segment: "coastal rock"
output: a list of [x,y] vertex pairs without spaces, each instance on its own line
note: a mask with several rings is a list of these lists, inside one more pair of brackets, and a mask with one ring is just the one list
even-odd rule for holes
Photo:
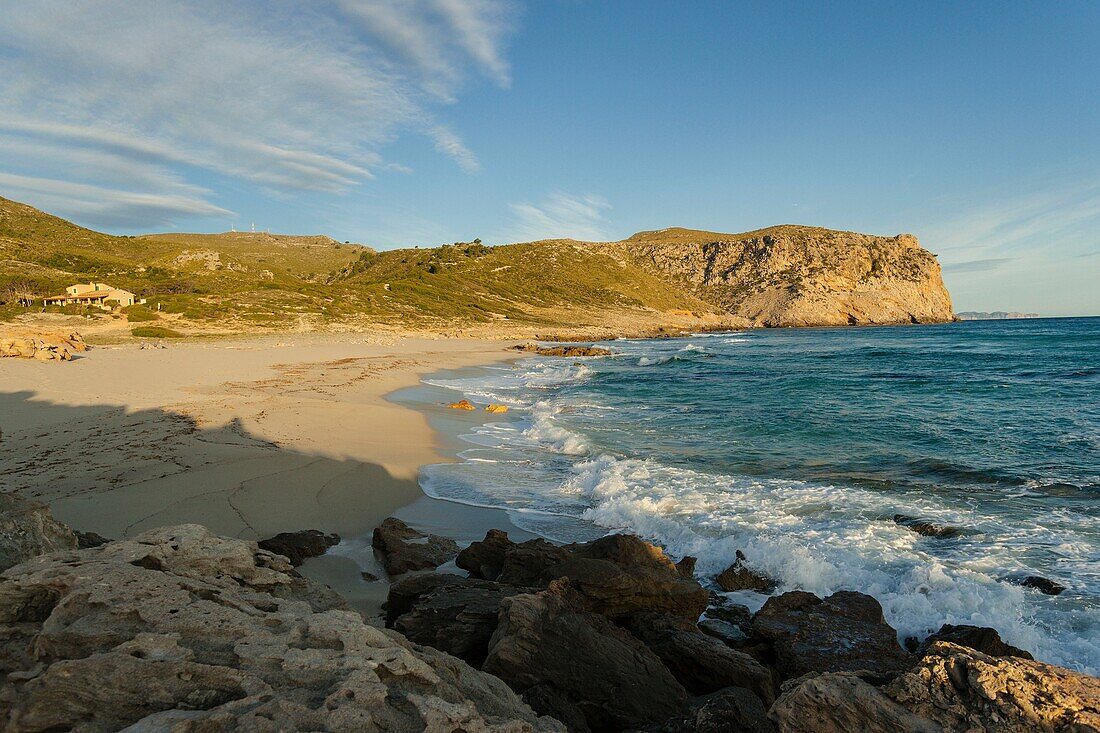
[[795,678],[811,672],[827,672],[864,671],[880,679],[885,679],[911,668],[915,659],[902,649],[898,642],[896,632],[884,619],[881,605],[872,597],[858,592],[840,591],[824,599],[803,591],[794,591],[770,598],[754,617],[752,625],[753,635],[771,642],[777,668],[785,678]]
[[992,657],[1017,657],[1030,660],[1034,657],[1028,652],[1003,642],[998,632],[992,628],[967,625],[956,625],[944,624],[936,633],[931,635],[924,640],[916,651],[917,656],[924,656],[935,642],[947,642],[972,649]]
[[1057,596],[1067,589],[1061,584],[1047,578],[1032,575],[1019,580],[1018,584],[1024,587],[1036,589],[1047,595]]
[[952,538],[964,534],[964,530],[958,527],[937,524],[933,522],[901,514],[894,514],[893,522],[923,536],[941,538]]
[[485,411],[488,413],[499,414],[503,414],[509,412],[509,407],[505,405],[492,404],[485,406]]
[[497,580],[502,570],[506,554],[517,545],[508,538],[507,532],[496,529],[489,529],[483,541],[476,541],[460,551],[455,560],[455,564],[460,568],[469,572],[471,577],[479,578],[487,580]]
[[337,534],[326,534],[313,529],[294,532],[288,532],[280,533],[268,539],[258,542],[258,546],[262,549],[287,557],[295,568],[300,566],[306,559],[322,555],[331,547],[339,543],[340,539]]
[[545,587],[548,581],[543,578],[548,569],[570,558],[569,550],[539,538],[516,544],[504,554],[500,575],[496,578],[501,582],[513,585],[532,587]]
[[77,332],[54,333],[34,332],[16,332],[0,334],[0,357],[32,358],[41,361],[71,361],[73,352],[85,352],[88,348],[82,336]]
[[46,504],[26,499],[10,493],[1,493],[0,498],[0,572],[39,555],[55,551],[77,549],[79,541],[77,535],[70,528],[54,519],[51,510]]
[[484,581],[468,581],[464,583],[444,584],[419,596],[415,601],[411,610],[396,618],[394,628],[413,642],[430,646],[458,657],[479,668],[487,655],[489,641],[497,627],[501,604],[504,599],[522,592],[518,589]]
[[883,692],[912,712],[937,724],[945,731],[996,731],[1000,733],[1021,733],[1039,731],[1074,733],[1100,730],[1100,679],[1051,665],[1015,657],[995,657],[946,642],[939,642],[932,645],[914,669],[891,682]]
[[393,627],[398,617],[411,611],[420,598],[440,588],[451,585],[468,585],[477,582],[451,573],[425,573],[405,576],[394,580],[389,586],[387,599],[383,606],[386,612],[385,624],[389,628]]
[[68,730],[111,731],[133,726],[139,730],[208,731],[252,730],[475,731],[564,731],[559,722],[538,717],[499,680],[438,651],[412,645],[397,634],[371,627],[328,591],[294,574],[287,558],[259,549],[254,542],[216,537],[194,524],[151,531],[92,549],[51,553],[7,570],[0,585],[0,672],[8,674],[0,693],[0,713],[10,731]]
[[567,357],[571,358],[588,357],[610,357],[610,350],[588,344],[581,346],[571,346],[571,344],[562,344],[562,346],[542,347],[535,343],[526,343],[515,348],[520,351],[532,351],[543,357]]
[[715,578],[715,583],[725,591],[729,592],[743,590],[752,590],[762,593],[772,593],[777,585],[774,580],[749,568],[744,564],[746,559],[743,553],[739,549],[736,553],[736,561]]
[[685,556],[675,564],[677,571],[681,577],[688,579],[693,579],[696,565],[697,563],[697,558],[692,556]]
[[784,685],[784,691],[768,713],[780,733],[919,733],[945,733],[941,727],[911,712],[878,689],[851,673],[828,673],[804,677]]
[[442,536],[422,533],[412,528],[399,519],[390,516],[373,532],[372,545],[382,556],[382,561],[388,575],[399,575],[411,571],[432,569],[455,558],[459,550],[458,545],[452,540]]
[[934,255],[921,247],[915,236],[880,237],[804,226],[779,226],[743,234],[725,234],[676,228],[637,233],[628,240],[604,246],[661,277],[668,278],[692,288],[698,296],[756,325],[768,327],[947,322],[953,320],[951,299],[943,283],[941,269]]
[[467,400],[463,399],[456,402],[449,403],[448,408],[468,411],[472,411],[476,409],[474,405]]
[[727,645],[734,647],[741,645],[748,641],[748,635],[738,626],[729,622],[717,619],[704,618],[697,624],[700,631],[721,641]]
[[731,687],[694,700],[687,714],[670,720],[654,730],[658,733],[774,733],[775,729],[770,721],[764,704],[749,690],[736,687]]
[[562,595],[564,584],[558,583],[552,591],[512,596],[502,601],[499,625],[491,640],[483,669],[505,680],[512,689],[522,693],[538,687],[538,693],[527,698],[535,706],[550,699],[581,714],[591,731],[617,731],[667,719],[681,712],[688,700],[688,694],[652,652],[627,632],[603,617],[578,608]]
[[696,580],[682,577],[675,565],[663,550],[632,535],[615,534],[588,543],[568,546],[570,557],[546,570],[541,579],[547,583],[560,578],[568,578],[570,586],[581,596],[587,609],[612,618],[623,617],[633,613],[649,611],[684,617],[695,621],[707,607],[707,593]]
[[78,549],[87,549],[99,546],[105,544],[111,540],[94,532],[83,532],[74,530],[77,540],[77,545]]
[[730,648],[721,641],[700,631],[691,621],[681,618],[647,613],[633,615],[625,622],[630,632],[656,654],[682,685],[693,694],[708,694],[730,686],[751,689],[763,702],[770,703],[775,699],[775,684],[772,673],[750,656]]

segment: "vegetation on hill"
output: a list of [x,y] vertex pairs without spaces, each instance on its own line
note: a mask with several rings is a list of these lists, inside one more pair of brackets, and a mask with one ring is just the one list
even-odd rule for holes
[[[738,235],[674,229],[640,233],[623,242],[598,244],[559,239],[487,248],[480,241],[382,252],[320,236],[289,236],[264,233],[166,234],[122,237],[99,233],[0,197],[0,320],[27,312],[21,302],[30,299],[40,311],[42,298],[76,282],[103,281],[147,299],[147,305],[111,315],[74,306],[48,309],[135,322],[156,321],[184,332],[231,332],[265,330],[359,329],[373,326],[522,335],[545,333],[643,333],[663,329],[782,325],[789,312],[804,326],[815,321],[820,293],[828,295],[821,323],[944,320],[935,308],[950,307],[934,257],[906,235],[884,238],[805,227],[779,227]],[[942,291],[943,298],[909,308],[905,299],[927,299],[923,287]],[[891,307],[877,313],[874,302],[880,291],[890,293]],[[898,279],[916,284],[910,290],[894,288]],[[854,305],[844,298],[858,290]]]

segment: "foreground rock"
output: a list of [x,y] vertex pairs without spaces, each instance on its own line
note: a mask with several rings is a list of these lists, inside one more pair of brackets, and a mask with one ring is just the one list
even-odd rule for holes
[[733,687],[693,700],[690,709],[685,715],[671,719],[658,727],[649,728],[658,733],[774,733],[775,729],[767,716],[767,710],[758,698],[749,690]]
[[382,555],[382,561],[387,573],[392,576],[412,571],[432,569],[455,558],[459,550],[458,545],[451,539],[436,535],[421,533],[400,520],[390,516],[373,532],[372,545]]
[[54,553],[8,569],[0,583],[0,673],[8,675],[0,691],[0,716],[12,731],[112,731],[135,725],[139,730],[208,731],[258,730],[467,731],[563,731],[559,722],[537,716],[500,681],[440,652],[412,645],[395,633],[368,626],[329,591],[294,574],[287,558],[259,549],[255,543],[216,537],[195,524],[156,530],[91,549]]
[[14,494],[2,493],[0,497],[0,572],[39,555],[50,552],[76,549],[80,541],[78,535],[67,526],[55,520],[49,507],[45,504],[36,501],[24,499]]
[[75,332],[57,333],[20,332],[18,333],[0,333],[0,358],[6,357],[29,358],[41,361],[71,361],[73,353],[88,351],[88,347],[80,334]]
[[703,632],[693,623],[685,619],[654,614],[638,614],[628,619],[627,628],[652,651],[656,654],[675,677],[688,691],[698,695],[712,693],[728,687],[751,689],[764,703],[771,703],[775,699],[776,685],[771,672],[749,655],[732,649],[720,640]]
[[865,671],[882,680],[911,668],[915,659],[898,644],[896,632],[885,620],[880,604],[871,596],[851,591],[837,592],[823,600],[807,592],[795,591],[770,598],[755,616],[752,623],[753,634],[771,642],[776,667],[785,678],[793,678],[813,672]]
[[944,730],[984,730],[1011,733],[1030,731],[1100,731],[1100,679],[1039,662],[1012,657],[992,657],[973,650],[943,642],[933,644],[915,669],[893,681],[884,691],[889,696],[913,712],[942,726]]
[[828,673],[794,681],[786,686],[783,694],[771,709],[769,714],[780,733],[924,733],[945,733],[940,726],[911,712],[878,689],[852,673]]
[[503,679],[539,712],[570,723],[570,730],[616,731],[667,719],[683,711],[689,696],[656,655],[626,631],[601,616],[579,608],[574,599],[568,598],[567,583],[556,583],[553,590],[510,597],[502,601],[499,625],[491,640],[483,669]]
[[313,529],[294,532],[285,532],[268,539],[258,542],[258,546],[262,549],[287,557],[295,568],[300,566],[306,559],[322,555],[331,547],[339,543],[340,539],[337,534],[326,534]]

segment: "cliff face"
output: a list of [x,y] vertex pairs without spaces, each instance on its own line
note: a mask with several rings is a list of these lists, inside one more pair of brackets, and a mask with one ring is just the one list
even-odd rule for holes
[[720,234],[676,228],[639,234],[611,246],[653,272],[685,284],[704,299],[759,326],[806,326],[948,322],[953,319],[952,304],[934,255],[921,247],[913,235],[881,237],[811,227],[780,226],[739,235]]

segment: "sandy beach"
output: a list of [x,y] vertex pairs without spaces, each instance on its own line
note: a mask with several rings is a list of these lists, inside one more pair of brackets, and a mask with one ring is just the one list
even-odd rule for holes
[[[407,338],[351,334],[282,336],[245,340],[172,343],[164,348],[98,347],[67,364],[8,359],[0,363],[0,482],[5,490],[50,503],[57,518],[79,529],[118,539],[166,524],[196,521],[223,535],[253,539],[313,527],[360,543],[381,520],[403,507],[408,520],[429,527],[449,523],[483,534],[483,513],[456,508],[446,523],[420,490],[416,475],[423,464],[448,460],[425,414],[386,400],[388,393],[418,384],[423,374],[510,359],[507,341]],[[354,587],[360,568],[338,554],[322,563],[311,562],[307,570],[353,596],[368,589]],[[483,420],[483,413],[458,414],[441,403],[438,409],[460,419]]]

